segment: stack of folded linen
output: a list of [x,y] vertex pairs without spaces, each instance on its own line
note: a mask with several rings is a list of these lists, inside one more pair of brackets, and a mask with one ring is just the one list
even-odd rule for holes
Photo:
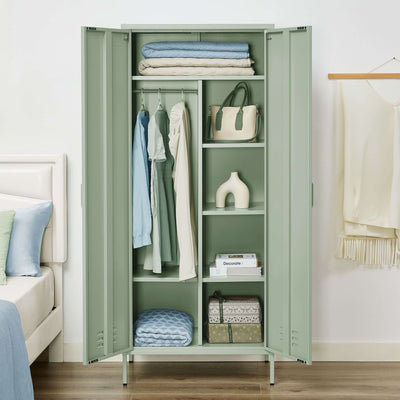
[[185,312],[167,309],[149,309],[139,313],[134,327],[135,331],[135,346],[152,347],[170,347],[187,346],[192,342],[193,332],[193,317]]
[[240,42],[199,42],[187,41],[185,42],[156,42],[148,43],[142,46],[142,53],[145,59],[140,61],[138,65],[138,70],[141,75],[235,75],[254,75],[255,71],[252,67],[253,62],[250,58],[249,53],[249,47],[248,43]]

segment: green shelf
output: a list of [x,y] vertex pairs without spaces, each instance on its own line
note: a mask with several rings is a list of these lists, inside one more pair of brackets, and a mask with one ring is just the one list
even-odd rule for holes
[[256,355],[258,354],[265,355],[267,352],[266,348],[263,342],[261,343],[236,343],[218,344],[214,344],[208,343],[204,338],[203,340],[202,349],[205,354],[231,354]]
[[217,208],[214,203],[205,203],[203,210],[203,215],[262,215],[265,213],[264,206],[264,202],[253,202],[248,209],[237,209],[233,206],[228,206],[224,208]]
[[226,276],[209,277],[208,272],[207,272],[204,276],[202,280],[203,283],[208,283],[215,282],[222,283],[227,282],[225,283],[234,282],[263,282],[264,280],[264,275],[259,276],[249,275]]
[[273,29],[275,25],[273,24],[222,24],[218,25],[212,24],[179,24],[175,25],[165,24],[121,24],[121,29],[130,29],[135,33],[145,32],[172,33],[192,33],[196,32],[209,33],[250,33],[254,32],[258,33]]
[[[151,271],[143,269],[143,265],[138,264],[136,267],[133,276],[133,282],[182,282],[179,279],[179,266],[164,266],[162,274],[156,274]],[[193,278],[191,279],[184,282],[192,282],[197,280],[197,278]]]
[[248,143],[215,143],[212,142],[208,143],[203,143],[202,147],[205,148],[255,148],[264,148],[265,146],[264,142]]
[[193,332],[193,341],[189,346],[175,347],[135,347],[131,353],[134,355],[179,355],[203,355],[207,354],[222,355],[230,355],[234,354],[243,355],[253,354],[255,355],[259,354],[263,355],[267,354],[267,350],[263,342],[261,343],[242,343],[220,344],[209,344],[204,337],[199,344],[198,335],[198,328],[196,327]]
[[209,76],[205,75],[193,76],[146,76],[138,75],[136,76],[132,76],[132,81],[183,81],[187,80],[194,81],[204,80],[202,81],[213,80],[225,80],[256,81],[262,81],[265,79],[264,75],[258,75],[246,76],[248,75],[240,76],[242,75],[237,76],[217,75]]

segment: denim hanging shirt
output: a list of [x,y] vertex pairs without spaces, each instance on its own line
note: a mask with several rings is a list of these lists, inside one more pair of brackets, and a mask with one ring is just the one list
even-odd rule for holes
[[149,115],[147,111],[139,111],[134,131],[132,158],[132,240],[134,249],[152,244],[151,243],[152,220],[149,191],[150,186],[147,149],[147,142]]

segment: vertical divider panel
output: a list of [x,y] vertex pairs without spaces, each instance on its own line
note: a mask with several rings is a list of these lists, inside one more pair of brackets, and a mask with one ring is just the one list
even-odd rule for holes
[[264,334],[264,346],[268,345],[268,291],[267,287],[268,283],[268,211],[268,141],[267,118],[268,113],[267,78],[267,48],[266,43],[267,39],[266,35],[267,31],[264,30],[264,55],[263,59],[264,65],[264,81],[263,85],[264,99],[263,120],[264,126],[264,140],[265,144],[264,149],[264,257],[263,261],[264,271]]
[[[129,131],[128,154],[129,173],[128,174],[128,204],[132,206],[132,161],[133,139],[133,120],[136,116],[133,109],[132,93],[133,87],[132,79],[133,73],[133,66],[135,66],[135,61],[133,58],[133,47],[136,36],[131,31],[129,34],[129,48],[127,64],[128,74],[128,106],[129,114],[128,127]],[[128,255],[129,273],[128,277],[129,283],[129,334],[129,346],[133,348],[134,341],[133,334],[133,315],[134,311],[133,304],[133,286],[134,288],[133,279],[133,249],[131,245],[133,236],[132,217],[132,207],[130,206],[128,213],[129,235],[130,250]]]
[[198,94],[197,98],[198,128],[198,136],[197,140],[198,148],[198,175],[197,179],[198,185],[198,228],[197,232],[198,246],[198,320],[198,344],[202,346],[203,330],[203,145],[203,80],[198,80],[197,84]]

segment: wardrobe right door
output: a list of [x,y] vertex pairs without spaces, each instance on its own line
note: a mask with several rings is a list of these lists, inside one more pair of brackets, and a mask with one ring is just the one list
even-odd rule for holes
[[266,107],[267,151],[268,224],[267,235],[268,262],[267,289],[268,300],[267,321],[267,346],[269,350],[306,363],[311,363],[311,341],[312,337],[311,322],[311,216],[312,198],[311,163],[311,27],[292,28],[271,30],[266,33],[266,60],[267,103]]

